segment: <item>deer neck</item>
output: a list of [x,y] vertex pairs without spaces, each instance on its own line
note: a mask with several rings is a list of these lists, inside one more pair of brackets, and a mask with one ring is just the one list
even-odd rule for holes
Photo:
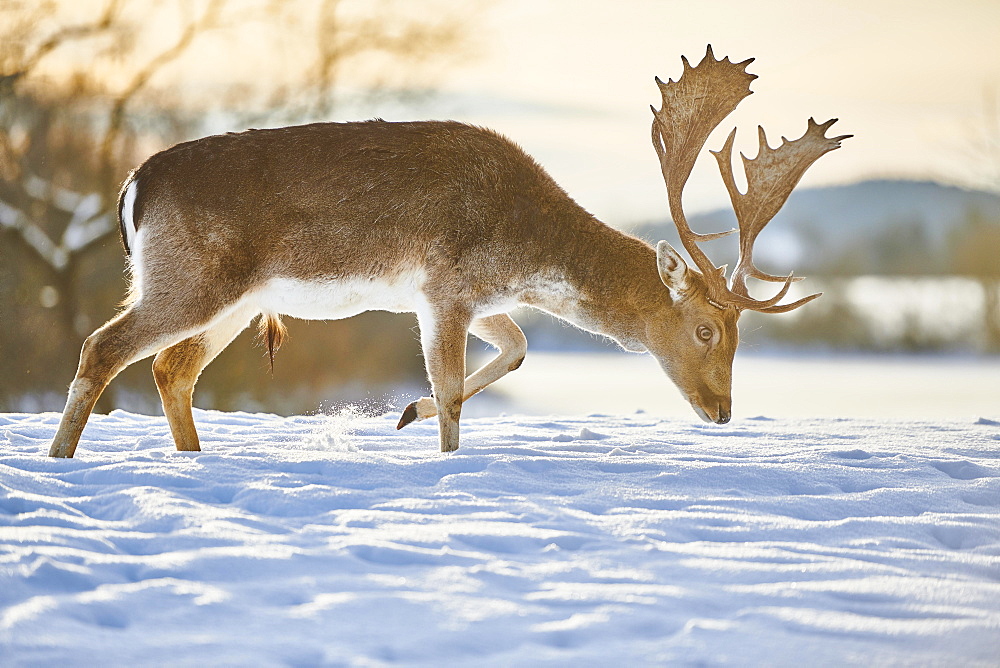
[[597,222],[595,227],[574,235],[573,242],[565,245],[564,252],[550,258],[544,281],[545,288],[532,293],[525,302],[570,322],[585,330],[612,338],[628,351],[644,352],[648,349],[638,335],[645,332],[645,314],[669,299],[669,294],[657,276],[655,250],[644,242]]

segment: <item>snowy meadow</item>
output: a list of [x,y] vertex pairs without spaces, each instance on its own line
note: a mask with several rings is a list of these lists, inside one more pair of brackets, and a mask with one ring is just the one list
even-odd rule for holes
[[1000,651],[1000,423],[989,416],[952,421],[750,417],[722,426],[648,415],[510,416],[464,419],[462,449],[446,456],[438,452],[434,419],[395,431],[396,414],[365,416],[348,409],[329,415],[297,416],[196,411],[203,452],[176,453],[163,418],[121,412],[93,417],[74,460],[45,457],[58,414],[0,414],[0,664],[7,665],[562,665],[996,665]]

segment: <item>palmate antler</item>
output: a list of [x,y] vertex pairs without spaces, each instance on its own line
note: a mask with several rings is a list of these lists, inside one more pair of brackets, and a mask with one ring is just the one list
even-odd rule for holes
[[[721,150],[714,151],[739,224],[740,255],[731,286],[727,287],[723,267],[716,267],[697,244],[733,233],[735,229],[717,233],[701,234],[692,231],[683,212],[682,201],[683,188],[710,133],[750,94],[749,84],[758,77],[745,71],[753,59],[733,64],[728,57],[716,61],[710,44],[702,61],[695,68],[682,56],[684,70],[679,80],[665,83],[656,78],[662,97],[661,110],[653,109],[652,138],[667,189],[670,212],[683,245],[705,279],[711,300],[724,307],[772,313],[791,311],[819,296],[815,294],[789,304],[779,305],[793,282],[799,279],[792,276],[780,277],[761,272],[752,264],[753,241],[783,205],[807,168],[823,154],[840,146],[840,142],[852,135],[827,138],[824,133],[837,119],[818,125],[810,118],[805,135],[794,141],[785,140],[776,150],[769,147],[763,129],[759,128],[760,148],[755,159],[743,158],[748,186],[746,195],[738,191],[732,171],[732,151],[736,130],[732,131]],[[766,301],[751,298],[745,282],[748,277],[784,283],[778,293]]]

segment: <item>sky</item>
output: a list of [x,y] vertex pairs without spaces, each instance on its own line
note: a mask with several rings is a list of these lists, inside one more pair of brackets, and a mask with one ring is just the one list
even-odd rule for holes
[[[1000,1],[956,0],[947,3],[918,0],[834,0],[791,3],[784,0],[689,2],[654,0],[383,0],[394,14],[456,15],[465,18],[467,47],[405,80],[405,85],[438,87],[439,94],[420,103],[341,106],[330,120],[382,117],[391,120],[448,118],[490,127],[507,135],[540,161],[570,194],[605,222],[621,226],[666,217],[665,191],[649,138],[650,104],[661,104],[653,76],[666,80],[680,75],[682,53],[696,64],[710,42],[717,56],[739,61],[756,58],[749,71],[760,76],[750,87],[754,91],[709,139],[706,149],[718,149],[733,126],[740,127],[736,148],[752,157],[757,152],[756,125],[763,125],[774,146],[783,135],[793,139],[803,134],[807,119],[839,118],[834,134],[855,134],[842,149],[824,157],[806,173],[801,187],[846,183],[873,177],[928,179],[964,186],[1000,188]],[[268,43],[269,20],[243,34],[239,59],[224,39],[207,38],[156,83],[168,88],[177,84],[213,88],[236,79],[293,78],[303,70],[302,52]],[[684,195],[689,213],[729,205],[715,162],[705,150]],[[149,42],[169,39],[171,18],[150,4],[148,18],[132,3],[127,6],[134,22],[159,26],[141,34]],[[266,17],[266,0],[234,0],[227,8],[236,23],[256,10]],[[349,87],[370,84],[370,76],[359,62],[339,74]],[[370,14],[378,4],[342,1],[339,11]],[[92,16],[102,1],[89,0],[62,9]],[[315,18],[301,16],[302,44],[312,39]],[[991,150],[981,141],[985,135],[994,139]],[[315,6],[302,0],[295,8]]]
[[[794,139],[804,132],[806,119],[839,118],[835,134],[855,134],[841,149],[823,158],[810,169],[800,187],[845,183],[872,177],[928,178],[969,187],[998,186],[1000,175],[990,169],[989,152],[974,146],[988,126],[987,99],[1000,97],[1000,2],[964,0],[951,3],[885,0],[790,3],[770,0],[751,3],[632,0],[611,3],[599,0],[494,0],[471,18],[473,50],[458,66],[441,74],[442,95],[417,109],[399,109],[399,115],[455,118],[498,129],[524,147],[582,204],[607,222],[624,224],[666,216],[664,187],[649,139],[650,104],[660,105],[653,75],[665,80],[680,75],[682,54],[697,63],[711,42],[717,56],[739,61],[756,57],[749,71],[758,75],[749,96],[710,138],[706,148],[719,149],[731,128],[740,127],[736,147],[752,157],[756,152],[756,125],[763,125],[774,146],[782,135]],[[714,162],[705,151],[684,195],[689,211],[712,209],[729,203]]]

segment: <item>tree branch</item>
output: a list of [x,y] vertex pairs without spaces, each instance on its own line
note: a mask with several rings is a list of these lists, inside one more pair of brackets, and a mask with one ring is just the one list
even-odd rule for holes
[[39,227],[22,211],[0,200],[0,228],[7,229],[51,269],[58,274],[69,265],[69,254],[63,247],[55,245],[45,232]]
[[160,69],[178,58],[190,45],[198,34],[216,24],[220,12],[226,0],[211,0],[200,19],[188,23],[174,44],[155,56],[133,77],[131,81],[115,99],[109,115],[109,124],[102,141],[100,153],[103,170],[109,173],[112,160],[113,147],[121,132],[126,109],[136,95],[147,85],[150,80]]
[[83,194],[57,186],[37,176],[30,175],[21,182],[23,196],[37,201],[70,217],[58,244],[22,209],[8,201],[0,200],[0,227],[8,229],[27,246],[55,272],[60,272],[67,267],[72,256],[82,253],[117,230],[115,215],[104,207],[102,197],[96,193]]
[[86,38],[100,33],[110,28],[121,6],[121,0],[110,0],[100,18],[94,22],[65,27],[57,31],[40,44],[30,56],[26,58],[20,67],[13,73],[4,73],[8,76],[22,76],[32,70],[43,58],[66,42],[72,40]]

